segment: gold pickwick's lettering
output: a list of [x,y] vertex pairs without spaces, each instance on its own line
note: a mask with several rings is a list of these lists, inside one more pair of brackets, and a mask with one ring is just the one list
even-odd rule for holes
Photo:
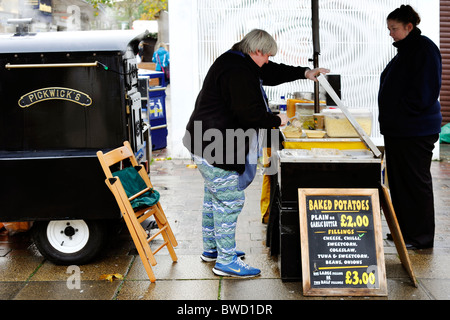
[[34,104],[42,101],[59,99],[73,102],[83,106],[90,106],[92,103],[92,99],[87,94],[80,91],[68,88],[56,87],[49,87],[36,90],[28,93],[24,95],[19,99],[18,104],[21,108],[26,108]]

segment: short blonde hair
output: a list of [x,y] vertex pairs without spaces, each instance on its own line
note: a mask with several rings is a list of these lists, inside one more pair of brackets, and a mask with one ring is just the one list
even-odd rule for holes
[[166,43],[162,42],[161,42],[157,44],[155,49],[157,50],[158,49],[162,47],[163,48],[167,51],[168,51],[168,47]]
[[261,51],[262,54],[268,54],[274,56],[277,52],[277,45],[275,41],[271,35],[265,31],[260,29],[254,29],[244,36],[244,37],[241,41],[233,45],[232,50],[240,51],[246,54],[254,53],[257,51]]

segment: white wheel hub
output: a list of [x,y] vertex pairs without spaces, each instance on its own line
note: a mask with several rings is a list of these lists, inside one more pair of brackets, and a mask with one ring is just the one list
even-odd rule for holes
[[55,221],[50,221],[47,227],[47,237],[50,244],[57,250],[63,253],[74,253],[81,250],[87,243],[89,238],[89,228],[84,220],[53,220]]

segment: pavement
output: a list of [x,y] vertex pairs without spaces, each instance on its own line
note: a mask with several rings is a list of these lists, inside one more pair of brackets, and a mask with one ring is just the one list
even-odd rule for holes
[[[383,239],[388,293],[388,297],[307,297],[302,294],[302,282],[286,282],[281,280],[278,265],[278,257],[271,257],[265,244],[266,234],[266,225],[262,223],[259,205],[262,181],[262,176],[258,175],[246,191],[246,203],[238,221],[236,238],[238,249],[246,252],[245,262],[262,270],[260,277],[249,279],[238,279],[215,276],[212,272],[213,263],[202,262],[199,257],[202,250],[201,229],[201,214],[203,191],[203,181],[197,169],[189,168],[190,160],[170,159],[170,147],[153,152],[154,160],[150,168],[150,176],[154,186],[161,194],[161,202],[179,244],[175,249],[179,262],[173,263],[165,248],[156,254],[157,265],[152,268],[158,280],[154,283],[150,282],[126,228],[111,240],[101,256],[90,264],[70,267],[56,265],[46,260],[38,251],[32,241],[29,232],[10,234],[4,230],[0,233],[0,300],[8,301],[55,300],[140,300],[177,301],[177,309],[189,301],[242,301],[246,300],[261,301],[338,300],[388,300],[450,300],[450,144],[441,144],[441,161],[433,161],[431,170],[433,175],[436,215],[436,229],[435,248],[408,251],[412,266],[418,282],[418,288],[414,287],[400,260],[393,242]],[[389,232],[386,222],[382,216],[383,237]],[[116,274],[112,281],[101,279],[106,274]],[[153,240],[152,246],[158,246],[159,240]],[[185,309],[180,312],[189,312]]]

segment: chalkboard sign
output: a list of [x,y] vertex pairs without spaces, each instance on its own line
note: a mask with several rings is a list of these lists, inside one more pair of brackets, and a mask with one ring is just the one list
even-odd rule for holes
[[299,205],[303,282],[303,292],[305,296],[387,296],[387,291],[383,247],[382,243],[379,198],[377,189],[299,189]]

